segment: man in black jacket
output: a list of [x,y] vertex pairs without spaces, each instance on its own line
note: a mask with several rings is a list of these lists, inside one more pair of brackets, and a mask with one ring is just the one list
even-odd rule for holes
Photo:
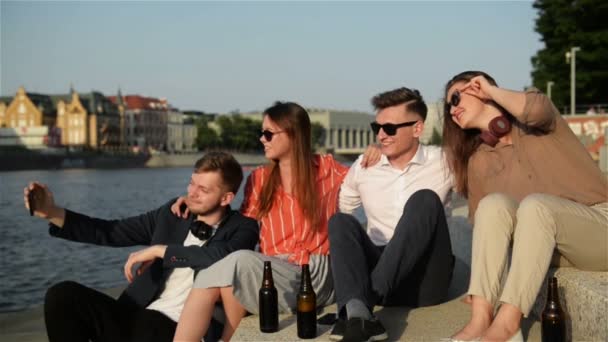
[[[242,249],[253,249],[259,240],[259,228],[257,222],[230,209],[230,204],[238,190],[243,178],[242,168],[231,155],[219,151],[207,154],[196,162],[189,186],[186,204],[192,214],[189,219],[178,218],[169,211],[174,198],[159,208],[138,216],[117,220],[106,220],[90,217],[55,206],[51,191],[43,184],[31,183],[24,190],[24,200],[29,210],[30,199],[36,216],[50,220],[50,235],[73,241],[117,247],[141,245],[151,246],[130,255],[124,267],[125,275],[130,284],[118,300],[74,282],[67,281],[56,284],[47,291],[44,308],[47,333],[50,341],[168,341],[172,340],[183,305],[192,285],[196,271],[207,267],[234,251]],[[139,264],[134,274],[132,269]]]

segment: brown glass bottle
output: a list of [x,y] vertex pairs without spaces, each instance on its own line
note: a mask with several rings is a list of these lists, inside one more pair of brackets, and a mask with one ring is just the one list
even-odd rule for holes
[[264,261],[264,271],[262,285],[259,291],[259,317],[260,331],[267,333],[278,332],[278,298],[277,291],[274,285],[272,274],[271,261]]
[[315,338],[317,334],[316,309],[316,295],[312,286],[309,268],[308,264],[302,265],[301,284],[299,292],[297,296],[297,333],[299,338],[307,339],[308,338]]
[[541,316],[541,333],[543,342],[561,342],[566,341],[565,326],[565,314],[561,307],[559,299],[558,290],[557,279],[553,277],[549,280],[547,301]]

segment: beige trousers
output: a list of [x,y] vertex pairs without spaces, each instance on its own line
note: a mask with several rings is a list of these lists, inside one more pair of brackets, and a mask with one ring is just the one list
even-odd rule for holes
[[[597,271],[608,271],[608,202],[591,207],[559,197],[543,194],[532,194],[523,199],[520,203],[503,194],[495,193],[484,197],[480,202],[475,214],[472,248],[471,277],[468,294],[481,296],[494,305],[498,301],[511,304],[519,308],[526,318],[532,308],[550,264],[555,249],[573,266],[582,270]],[[508,258],[509,248],[512,244],[511,265],[501,294],[500,295],[501,278]]]

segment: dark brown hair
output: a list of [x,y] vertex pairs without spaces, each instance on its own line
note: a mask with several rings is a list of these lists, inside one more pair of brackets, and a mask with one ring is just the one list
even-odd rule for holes
[[407,111],[416,113],[420,115],[424,121],[427,115],[427,107],[419,91],[415,89],[411,89],[404,87],[378,94],[372,98],[371,102],[375,109],[375,110],[379,110],[398,105],[405,104]]
[[[467,176],[469,159],[482,142],[479,136],[480,131],[477,129],[462,129],[452,120],[452,116],[450,112],[451,108],[447,98],[447,94],[450,88],[455,84],[461,82],[467,82],[477,76],[483,76],[492,85],[497,86],[496,81],[489,75],[481,71],[465,71],[454,76],[445,86],[444,99],[443,138],[443,148],[446,154],[450,169],[454,175],[456,186],[456,190],[468,198],[468,180]],[[496,103],[492,102],[501,112],[506,113],[506,111]]]
[[[294,102],[276,102],[274,105],[265,110],[264,114],[280,127],[291,139],[291,150],[293,158],[291,166],[294,179],[292,191],[304,215],[311,224],[312,230],[316,231],[320,218],[319,199],[315,181],[315,168],[313,162],[313,156],[311,134],[311,124],[308,114],[304,108]],[[264,217],[272,208],[274,195],[281,182],[278,161],[272,161],[268,166],[270,173],[268,181],[263,185],[260,197],[260,208],[258,219]]]
[[243,173],[241,165],[238,162],[230,153],[216,151],[218,152],[209,152],[207,153],[195,163],[194,170],[195,173],[211,172],[219,172],[222,178],[223,184],[227,189],[235,194],[237,193],[243,179]]

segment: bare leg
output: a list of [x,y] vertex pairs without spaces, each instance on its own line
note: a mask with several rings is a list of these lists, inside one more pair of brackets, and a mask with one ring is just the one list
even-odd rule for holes
[[455,334],[452,338],[459,340],[472,340],[481,337],[488,328],[492,322],[493,313],[494,307],[487,300],[482,297],[473,295],[471,299],[471,319],[460,331]]
[[482,341],[507,341],[517,332],[520,327],[522,313],[520,309],[513,305],[508,303],[503,303],[500,308],[493,322],[483,335]]
[[203,337],[206,333],[209,327],[215,306],[220,296],[220,288],[193,288],[190,292],[185,304],[177,326],[174,338],[174,342],[193,341],[200,342]]
[[222,336],[222,341],[229,341],[234,333],[238,325],[246,313],[245,309],[236,298],[233,293],[233,287],[231,286],[229,287],[224,287],[220,289],[220,294],[226,316],[226,320],[223,331]]

